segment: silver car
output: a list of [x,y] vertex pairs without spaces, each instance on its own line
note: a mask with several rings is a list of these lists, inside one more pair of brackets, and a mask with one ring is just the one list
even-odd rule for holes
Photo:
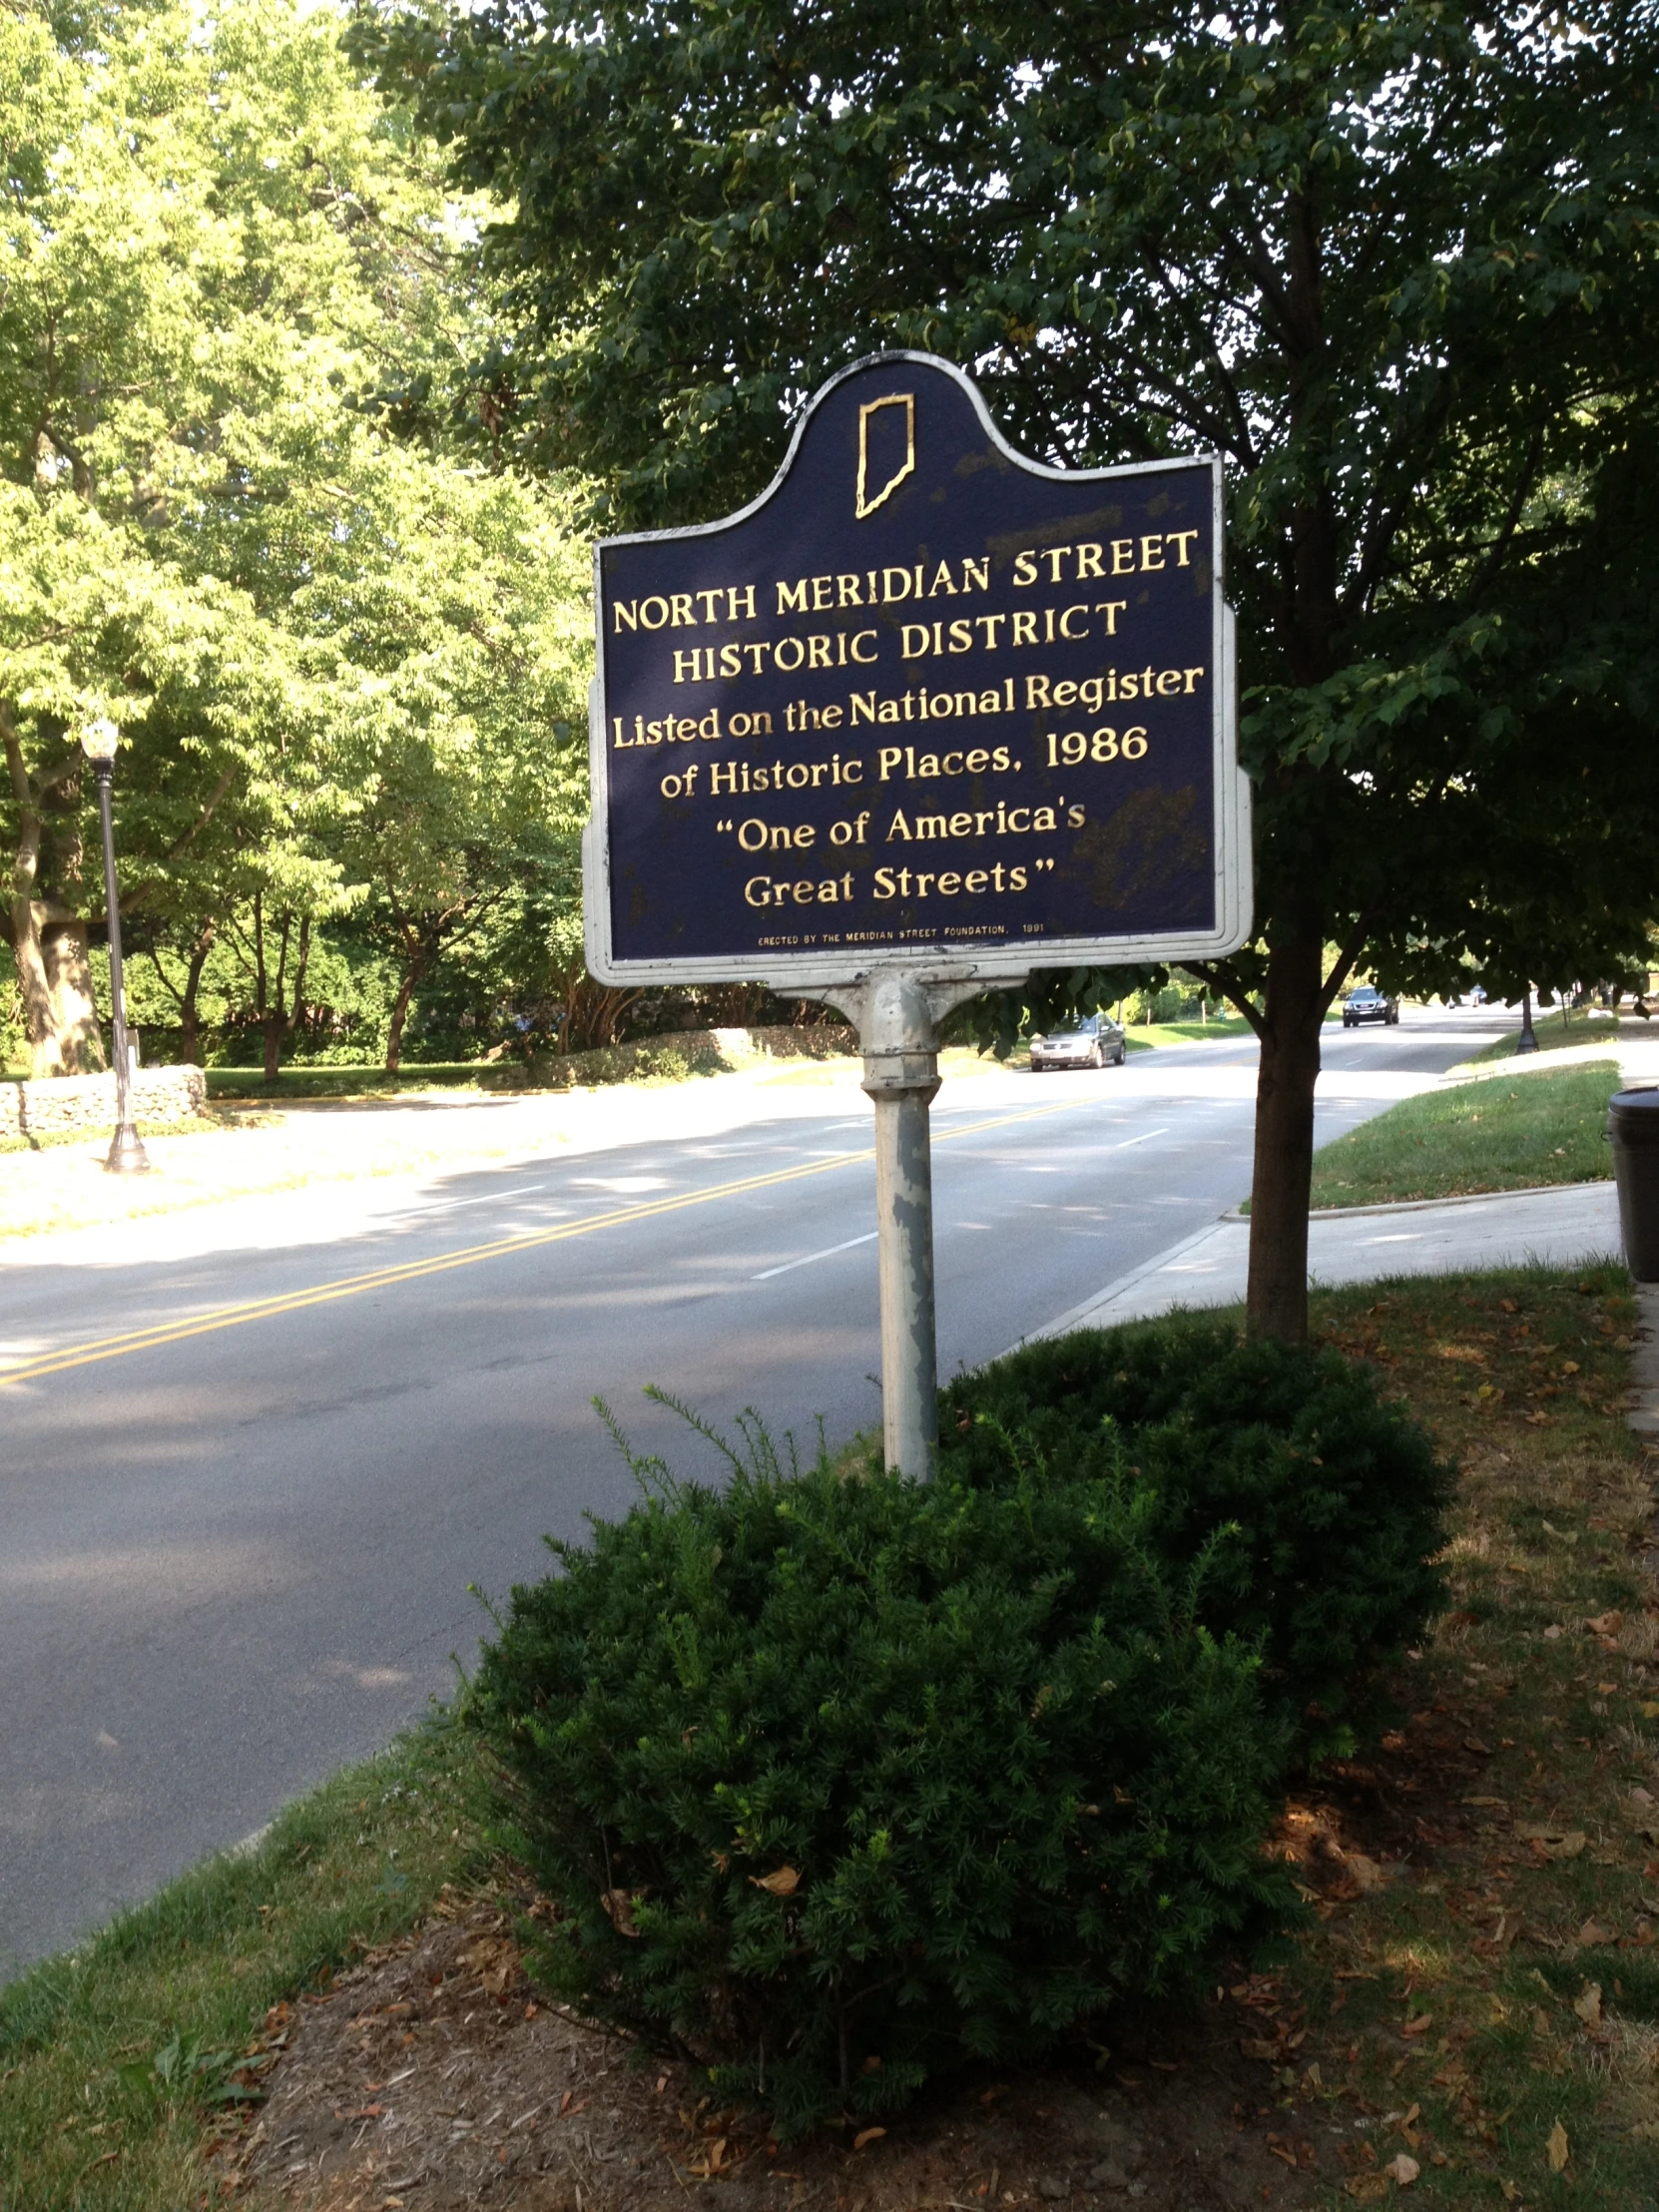
[[1108,1017],[1099,1013],[1088,1016],[1072,1028],[1031,1039],[1030,1063],[1034,1073],[1054,1068],[1077,1067],[1099,1068],[1122,1064],[1127,1054],[1124,1032]]

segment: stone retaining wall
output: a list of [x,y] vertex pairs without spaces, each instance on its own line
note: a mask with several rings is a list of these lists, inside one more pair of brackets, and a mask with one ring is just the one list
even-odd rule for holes
[[[0,1084],[0,1137],[40,1137],[113,1132],[116,1120],[116,1079],[112,1071],[100,1074]],[[132,1079],[131,1094],[134,1119],[143,1126],[161,1126],[191,1120],[202,1112],[206,1095],[205,1075],[200,1067],[186,1065],[139,1070]]]

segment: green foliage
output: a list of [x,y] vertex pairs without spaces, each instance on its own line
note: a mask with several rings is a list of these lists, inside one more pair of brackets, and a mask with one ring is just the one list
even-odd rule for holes
[[[456,178],[513,209],[490,240],[517,336],[477,369],[521,452],[586,468],[607,522],[633,527],[713,519],[765,485],[806,393],[860,354],[900,344],[971,366],[1005,435],[1038,460],[1082,467],[1215,452],[1225,461],[1227,595],[1238,610],[1241,756],[1254,786],[1256,939],[1204,976],[1260,1027],[1266,1069],[1251,1314],[1257,1332],[1304,1333],[1300,1272],[1320,1021],[1353,965],[1425,996],[1475,971],[1507,995],[1534,974],[1634,978],[1646,961],[1659,830],[1659,18],[1622,0],[1578,0],[1568,19],[1509,0],[1336,0],[1286,9],[1134,0],[1116,6],[869,1],[716,0],[677,13],[646,1],[358,0],[358,37],[386,87],[453,149]],[[1090,971],[1042,973],[963,1016],[999,1048],[1118,995]]]
[[1546,1071],[1536,1062],[1524,1062],[1514,1077],[1485,1078],[1401,1101],[1322,1148],[1314,1157],[1314,1206],[1329,1208],[1609,1179],[1613,1172],[1611,1149],[1605,1138],[1608,1097],[1620,1086],[1619,1065],[1612,1059]]
[[[7,770],[0,810],[19,894],[7,917],[38,1062],[76,1058],[74,992],[85,995],[85,926],[103,915],[92,789],[75,746],[80,723],[105,711],[123,727],[115,794],[123,907],[135,949],[165,956],[174,998],[189,998],[192,953],[212,947],[208,994],[246,1007],[276,1050],[304,1025],[310,944],[325,918],[347,916],[395,971],[380,1033],[394,1039],[415,991],[453,941],[502,931],[535,892],[574,903],[576,830],[585,806],[586,567],[557,490],[449,451],[425,402],[436,365],[485,343],[475,242],[488,210],[445,189],[419,136],[388,117],[345,59],[330,11],[239,1],[213,15],[164,1],[61,18],[31,6],[0,13],[0,121],[10,181],[0,223],[0,716]],[[55,921],[72,922],[67,991]]]
[[1037,1343],[953,1382],[941,1395],[941,1474],[994,1489],[1023,1482],[1035,1462],[1055,1481],[1126,1483],[1146,1541],[1173,1575],[1206,1563],[1200,1617],[1215,1634],[1261,1644],[1264,1688],[1308,1759],[1346,1750],[1374,1716],[1377,1668],[1416,1639],[1443,1603],[1442,1551],[1452,1476],[1420,1426],[1382,1400],[1371,1373],[1333,1353],[1269,1343],[1244,1344],[1223,1324],[1177,1321]]
[[1203,1627],[1224,1540],[1219,1529],[1178,1563],[1163,1555],[1146,1493],[1110,1465],[1052,1475],[1030,1461],[997,1485],[917,1484],[879,1470],[846,1479],[826,1460],[784,1467],[752,1419],[722,1491],[672,1481],[659,1462],[636,1463],[645,1494],[620,1523],[594,1522],[589,1544],[552,1543],[558,1574],[517,1590],[474,1682],[469,1711],[501,1764],[506,1842],[562,1910],[538,1964],[570,2001],[658,2036],[672,2035],[714,2065],[721,2089],[763,2099],[792,2132],[837,2110],[864,2117],[901,2106],[930,2075],[968,2057],[1024,2059],[1126,1995],[1182,1992],[1296,1912],[1288,1880],[1262,1849],[1288,1732],[1262,1709],[1251,1646]]
[[[1273,10],[1180,6],[954,8],[937,0],[855,0],[834,11],[721,0],[676,18],[638,0],[592,9],[362,0],[357,35],[387,86],[454,150],[456,175],[514,210],[491,237],[519,333],[489,367],[510,435],[530,454],[580,454],[624,527],[710,518],[765,484],[804,392],[862,351],[902,343],[974,365],[1001,427],[1031,454],[1079,465],[1215,450],[1228,458],[1229,593],[1240,609],[1245,748],[1257,784],[1259,912],[1380,953],[1389,978],[1450,975],[1465,950],[1490,976],[1605,971],[1652,909],[1639,856],[1659,803],[1655,747],[1652,317],[1659,272],[1651,213],[1659,64],[1652,14],[1602,0],[1575,9],[1571,35],[1507,0],[1416,0]],[[1261,961],[1243,961],[1231,981],[1261,984]]]

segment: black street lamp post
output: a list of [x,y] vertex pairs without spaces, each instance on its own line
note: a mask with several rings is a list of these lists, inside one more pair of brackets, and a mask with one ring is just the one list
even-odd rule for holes
[[1529,986],[1523,996],[1522,1022],[1516,1046],[1517,1055],[1537,1052],[1539,1048],[1533,1025],[1532,1012],[1532,994]]
[[131,1078],[113,834],[111,789],[119,729],[110,719],[101,717],[89,722],[81,733],[81,747],[94,768],[99,788],[109,942],[113,1037],[117,1098],[117,1125],[105,1164],[107,1173],[148,1173],[150,1163],[135,1126],[131,1103]]

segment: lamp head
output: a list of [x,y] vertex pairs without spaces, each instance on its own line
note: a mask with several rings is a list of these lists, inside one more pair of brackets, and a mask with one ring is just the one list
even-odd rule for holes
[[108,764],[114,761],[119,738],[118,726],[111,718],[101,716],[90,720],[82,727],[79,743],[88,759],[96,764]]

